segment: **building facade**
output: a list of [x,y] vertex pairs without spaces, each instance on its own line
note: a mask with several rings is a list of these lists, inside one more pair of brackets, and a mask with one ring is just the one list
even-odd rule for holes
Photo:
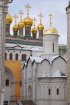
[[[38,26],[36,28],[35,21],[35,17],[34,19],[34,23],[31,17],[30,19],[29,13],[30,5],[28,4],[25,6],[27,10],[27,15],[24,19],[20,18],[20,22],[18,24],[16,20],[17,16],[15,14],[15,23],[13,27],[13,35],[11,35],[10,30],[10,26],[12,22],[12,16],[8,13],[6,17],[6,35],[5,54],[5,74],[4,78],[5,82],[5,87],[4,104],[7,105],[15,105],[16,103],[16,102],[20,101],[25,105],[25,102],[28,102],[32,100],[35,104],[40,105],[46,105],[44,104],[51,105],[57,105],[55,104],[62,105],[66,105],[68,104],[67,99],[67,57],[66,59],[67,51],[67,46],[65,45],[59,45],[58,42],[59,38],[59,34],[56,28],[52,27],[48,28],[49,29],[44,30],[44,25],[43,25],[41,17],[42,17],[42,14],[40,12],[40,22]],[[20,14],[22,14],[22,11],[20,11]]]

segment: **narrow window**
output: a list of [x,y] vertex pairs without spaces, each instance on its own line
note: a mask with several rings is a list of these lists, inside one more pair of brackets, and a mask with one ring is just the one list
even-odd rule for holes
[[18,54],[15,55],[15,60],[18,60]]
[[25,61],[26,61],[26,54],[22,54],[22,58],[21,59]]
[[12,53],[10,53],[10,55],[9,59],[12,60]]
[[57,95],[59,95],[59,89],[57,87],[57,91],[56,89],[57,92]]
[[5,53],[5,60],[7,60],[7,53]]
[[7,86],[9,86],[9,81],[10,80],[6,79],[5,84]]
[[54,51],[54,42],[53,44],[53,53]]
[[48,94],[51,95],[51,89],[48,89]]

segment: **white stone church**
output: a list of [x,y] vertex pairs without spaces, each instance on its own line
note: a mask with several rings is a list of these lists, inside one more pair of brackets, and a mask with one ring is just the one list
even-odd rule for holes
[[42,54],[38,53],[35,51],[33,55],[34,56],[30,56],[26,63],[25,63],[23,67],[22,74],[23,80],[22,78],[23,90],[23,94],[24,100],[32,100],[38,105],[67,105],[67,91],[66,93],[67,85],[67,74],[66,69],[67,71],[66,66],[67,62],[66,59],[59,55],[58,50],[58,40],[59,36],[57,32],[52,32],[53,29],[52,28],[48,30],[47,29],[43,36],[43,41]]

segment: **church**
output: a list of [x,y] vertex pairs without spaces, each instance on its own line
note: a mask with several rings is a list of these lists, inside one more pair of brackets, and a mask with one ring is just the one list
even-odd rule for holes
[[[5,70],[4,74],[5,86],[4,101],[4,105],[16,105],[17,102],[20,105],[57,105],[66,105],[68,104],[67,99],[67,56],[66,58],[67,52],[67,46],[65,45],[61,45],[58,43],[59,39],[59,35],[60,37],[58,30],[54,27],[52,27],[52,14],[50,14],[50,27],[45,30],[44,31],[44,26],[42,20],[42,18],[43,16],[41,12],[39,15],[40,22],[37,27],[36,25],[36,21],[35,16],[33,20],[29,15],[29,11],[31,7],[29,3],[28,2],[25,6],[25,7],[27,11],[27,15],[24,19],[22,18],[23,12],[21,11],[19,12],[20,18],[20,20],[18,24],[17,21],[17,15],[14,16],[15,22],[12,29],[13,29],[13,35],[11,35],[10,31],[10,27],[13,19],[11,15],[9,13],[7,14],[5,19],[6,25],[6,35],[5,40],[6,38],[5,51]],[[70,3],[66,9],[66,12],[69,8],[70,10]]]

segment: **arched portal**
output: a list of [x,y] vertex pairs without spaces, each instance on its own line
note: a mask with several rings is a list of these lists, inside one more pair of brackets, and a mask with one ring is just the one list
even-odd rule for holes
[[15,78],[13,74],[9,68],[5,67],[5,75],[4,73],[5,77],[4,79],[5,81],[5,90],[4,101],[8,101],[8,103],[11,98],[11,96],[15,96],[15,84],[12,85],[12,84],[15,80]]
[[14,86],[15,88],[14,94],[15,92],[14,96],[18,101],[20,98],[20,87],[21,73],[21,65],[19,61],[6,60],[5,63],[5,67],[8,68],[9,71],[11,71],[15,79],[14,82],[11,83],[16,85]]
[[28,100],[32,100],[32,88],[29,84],[28,89]]

